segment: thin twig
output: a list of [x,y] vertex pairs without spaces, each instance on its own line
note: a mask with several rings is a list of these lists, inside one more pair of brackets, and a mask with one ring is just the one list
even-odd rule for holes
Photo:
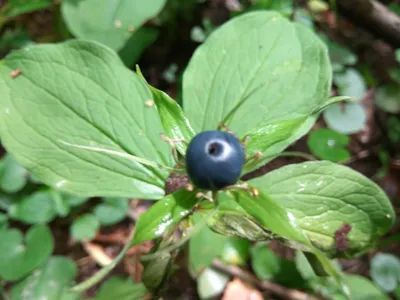
[[230,265],[226,265],[219,260],[213,260],[212,266],[220,271],[239,278],[244,281],[249,282],[257,286],[262,289],[270,292],[285,299],[292,300],[318,300],[321,299],[298,290],[292,289],[287,288],[275,283],[268,281],[264,281],[258,280],[255,276],[248,272],[236,266]]

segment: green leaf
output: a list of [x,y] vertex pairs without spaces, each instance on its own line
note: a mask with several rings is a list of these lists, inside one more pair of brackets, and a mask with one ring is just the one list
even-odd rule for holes
[[63,197],[65,201],[69,206],[70,207],[75,207],[79,206],[83,204],[89,200],[89,198],[80,197],[73,195],[68,194],[64,194]]
[[334,83],[338,86],[340,95],[349,96],[356,100],[361,100],[364,96],[367,90],[365,82],[361,74],[356,69],[350,68],[346,68],[345,72],[335,73],[333,77]]
[[[213,260],[221,254],[223,250],[228,237],[216,233],[207,227],[203,227],[200,231],[189,240],[189,254],[190,264],[196,274],[200,272],[211,264]],[[196,213],[194,216],[197,224],[200,218]]]
[[[144,269],[142,279],[142,281],[148,290],[154,294],[158,294],[160,290],[164,290],[168,282],[168,281],[172,275],[173,269],[173,263],[177,254],[175,250],[175,253],[171,253],[165,252],[158,255],[153,260],[143,262]],[[152,248],[152,253],[156,252],[163,249],[159,247],[161,245],[157,245]]]
[[349,144],[350,140],[349,136],[344,135],[329,129],[322,128],[314,131],[309,135],[307,142],[309,148],[313,154],[319,158],[329,160],[335,162],[343,161],[350,158],[350,152],[344,147]]
[[207,268],[200,274],[197,280],[197,291],[201,299],[212,299],[223,293],[224,290],[230,279],[228,275],[210,268]]
[[91,214],[84,214],[73,221],[73,222],[70,229],[71,231],[71,236],[76,239],[79,240],[89,240],[93,238],[101,225],[95,216]]
[[159,31],[157,29],[148,27],[143,27],[133,34],[133,35],[127,42],[123,49],[119,51],[119,55],[127,67],[131,67],[137,62],[141,55],[144,50],[148,47],[157,39],[159,35]]
[[77,269],[74,262],[67,258],[60,256],[54,256],[49,259],[42,267],[34,271],[33,274],[12,287],[11,294],[13,300],[38,299],[55,300],[59,300],[66,296],[66,289],[77,274]]
[[[258,11],[244,14],[231,20],[215,30],[205,42],[197,48],[184,74],[183,85],[184,111],[196,132],[217,128],[219,122],[223,121],[237,136],[242,137],[249,131],[280,120],[289,120],[308,116],[327,101],[331,82],[331,70],[326,46],[305,26],[291,22],[275,12]],[[311,127],[304,127],[303,135]]]
[[9,193],[15,193],[23,189],[27,181],[27,172],[10,154],[6,154],[0,162],[0,187],[4,192]]
[[[377,238],[387,232],[392,226],[395,219],[393,209],[389,200],[382,190],[369,179],[347,167],[325,161],[288,165],[251,181],[250,182],[278,202],[293,216],[294,220],[315,246],[330,255],[342,254],[336,249],[335,240],[335,232],[345,224],[350,224],[352,228],[347,235],[348,247],[344,252],[351,255],[364,251],[373,245]],[[273,210],[269,209],[271,215]]]
[[252,267],[255,273],[260,279],[265,280],[273,280],[287,287],[305,288],[306,284],[301,275],[298,271],[294,262],[293,261],[278,257],[272,250],[262,243],[263,244],[258,245],[252,249],[252,262],[251,260]]
[[133,241],[133,245],[148,241],[161,236],[165,232],[189,214],[193,209],[199,200],[196,196],[196,192],[189,192],[184,189],[181,189],[156,202],[150,209],[140,216],[136,224],[135,231],[135,235]]
[[242,239],[234,237],[230,237],[226,242],[220,256],[222,261],[227,264],[238,265],[245,265],[249,257],[250,243],[248,239]]
[[98,293],[93,300],[107,300],[111,299],[126,300],[139,299],[143,299],[147,292],[146,287],[142,284],[138,284],[133,282],[131,278],[124,279],[114,276],[109,279],[103,284],[102,284]]
[[395,54],[396,60],[399,64],[400,62],[400,49],[396,49]]
[[5,16],[10,17],[14,17],[23,14],[28,13],[47,8],[47,7],[52,6],[51,5],[53,1],[51,0],[38,0],[34,1],[30,0],[9,0],[9,4],[12,5],[10,9],[6,11]]
[[244,135],[249,137],[249,141],[246,150],[246,156],[249,157],[256,154],[259,150],[263,155],[258,159],[246,164],[244,171],[249,171],[270,161],[287,147],[306,133],[311,128],[315,121],[315,117],[303,117],[287,120],[277,121],[252,129]]
[[393,113],[399,113],[400,111],[400,86],[398,85],[385,85],[378,88],[376,93],[375,102],[377,106],[381,109],[386,112]]
[[[152,97],[150,91],[137,75],[125,68],[116,54],[108,49],[95,43],[75,40],[54,45],[48,44],[28,47],[10,54],[0,65],[0,91],[3,95],[0,100],[0,135],[3,145],[16,159],[23,166],[43,182],[60,190],[86,197],[93,196],[132,197],[151,199],[161,198],[167,173],[160,168],[160,164],[168,165],[172,163],[169,146],[159,137],[162,127],[156,109],[144,104]],[[15,78],[10,77],[11,71],[19,69],[23,72]],[[143,159],[155,162],[154,166],[142,165]]]
[[127,213],[129,206],[129,199],[125,198],[105,198],[103,203],[96,206],[93,213],[98,220],[102,225],[110,225],[115,224],[124,219]]
[[0,41],[0,50],[4,51],[8,48],[14,49],[17,48],[21,48],[31,43],[32,43],[29,36],[28,32],[24,28],[20,27],[16,27],[15,29],[6,29],[2,35],[2,37]]
[[28,224],[35,224],[48,223],[56,217],[57,213],[57,209],[56,205],[55,198],[51,190],[45,190],[41,191],[38,191],[24,197],[19,201],[12,204],[9,209],[9,214],[11,218],[24,222]]
[[[177,102],[171,98],[164,92],[155,88],[148,84],[153,96],[162,124],[167,136],[171,139],[176,140],[184,139],[187,143],[194,137],[195,133],[190,124],[188,120],[185,116],[181,108]],[[183,155],[185,155],[187,146],[184,142],[175,142],[176,147],[179,152]],[[137,72],[140,77],[147,83],[140,70],[137,65]]]
[[5,229],[7,228],[8,222],[8,218],[7,214],[1,213],[0,211],[0,230]]
[[301,275],[304,280],[309,281],[313,280],[317,278],[317,276],[313,268],[308,260],[306,256],[302,251],[296,250],[295,263],[298,271]]
[[265,228],[284,238],[302,243],[307,244],[307,239],[295,222],[294,216],[283,208],[274,200],[268,195],[262,191],[259,191],[259,195],[257,196],[250,195],[247,191],[231,191],[235,196],[235,201],[250,215],[261,225]]
[[207,225],[214,231],[222,235],[250,240],[251,241],[257,241],[269,239],[272,235],[256,223],[256,221],[242,208],[233,200],[233,197],[227,197],[227,193],[220,193],[219,196],[220,200],[220,204],[216,211],[207,221]]
[[279,273],[279,260],[280,260],[274,252],[264,244],[261,244],[251,249],[251,264],[255,274],[257,275],[257,277],[263,280],[268,280],[273,279],[275,275]]
[[329,128],[343,134],[353,134],[358,132],[362,130],[365,125],[367,118],[365,110],[361,104],[357,103],[347,103],[341,104],[337,103],[330,106],[324,111],[323,117]]
[[156,0],[145,2],[138,0],[119,0],[111,2],[107,0],[87,0],[83,1],[77,0],[64,0],[61,5],[63,17],[69,30],[77,37],[81,39],[90,39],[104,44],[115,50],[120,50],[130,38],[134,32],[138,30],[146,21],[159,13],[167,0]]
[[22,278],[43,263],[52,254],[54,247],[54,241],[50,230],[47,226],[37,225],[30,228],[25,237],[25,243],[22,233],[16,229],[0,230],[0,253],[3,253],[0,257],[0,277],[6,280],[14,281]]
[[390,254],[385,254],[381,253],[374,256],[371,261],[371,265],[370,274],[374,282],[379,286],[386,292],[392,292],[396,289],[400,282],[400,259]]
[[[346,282],[350,292],[352,300],[373,300],[377,299],[382,300],[389,300],[390,298],[386,295],[375,285],[370,281],[364,277],[357,275],[344,275],[344,281]],[[334,300],[346,300],[349,299],[342,294],[330,292],[329,295]]]

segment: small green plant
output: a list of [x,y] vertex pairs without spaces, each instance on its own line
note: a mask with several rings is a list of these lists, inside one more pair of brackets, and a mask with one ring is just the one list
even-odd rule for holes
[[[307,133],[325,108],[348,97],[328,98],[332,80],[332,71],[326,46],[311,30],[302,25],[293,23],[278,13],[257,11],[243,14],[217,28],[195,52],[183,76],[183,109],[165,93],[147,84],[139,69],[135,73],[127,69],[114,51],[96,42],[77,40],[60,43],[29,46],[8,55],[0,64],[0,137],[6,150],[34,176],[57,191],[86,198],[94,196],[140,198],[158,201],[138,219],[131,239],[112,263],[88,280],[70,289],[74,293],[79,293],[101,280],[121,259],[130,247],[154,239],[155,245],[151,253],[143,257],[145,268],[143,278],[146,288],[155,294],[162,290],[172,272],[173,261],[182,245],[189,240],[190,263],[194,274],[209,266],[218,253],[214,249],[225,249],[228,236],[254,241],[278,240],[313,257],[332,278],[339,293],[349,296],[353,290],[347,286],[347,279],[329,259],[337,257],[352,257],[365,252],[392,227],[395,218],[393,208],[383,191],[369,179],[347,167],[327,161],[314,161],[286,166],[246,182],[239,182],[229,189],[203,190],[195,186],[185,186],[165,196],[165,181],[171,173],[185,173],[186,169],[179,164],[186,157],[187,145],[195,135],[208,130],[222,130],[225,125],[240,139],[246,142],[246,157],[250,158],[243,167],[241,175],[247,174],[278,156],[292,143]],[[97,210],[78,219],[71,230],[83,239],[93,236],[101,211]],[[210,244],[209,255],[198,262],[199,235],[214,236],[216,243]],[[24,272],[28,272],[48,258],[43,254],[33,266],[32,260]],[[71,267],[62,284],[69,286],[74,273]],[[183,239],[176,241],[174,233],[179,227],[183,232]],[[54,257],[41,267],[53,269]],[[10,272],[7,281],[22,278]],[[116,219],[124,208],[116,204]],[[277,261],[277,265],[293,268],[283,261]],[[16,237],[14,243],[21,243],[21,237]],[[75,230],[83,223],[85,230]],[[29,277],[22,282],[29,285]],[[2,234],[14,234],[4,230]]]

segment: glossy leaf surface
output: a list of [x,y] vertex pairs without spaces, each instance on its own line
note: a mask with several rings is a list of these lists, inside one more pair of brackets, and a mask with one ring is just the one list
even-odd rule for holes
[[352,254],[364,251],[374,243],[377,238],[387,232],[392,226],[395,218],[393,209],[390,202],[385,194],[376,184],[357,172],[347,167],[325,161],[319,162],[309,162],[298,164],[288,165],[251,181],[256,186],[282,205],[291,214],[298,225],[316,247],[331,255],[341,253],[336,249],[335,232],[342,228],[344,224],[350,224],[351,230],[344,236],[348,241],[346,252]]
[[158,201],[148,210],[140,216],[137,222],[135,230],[135,235],[133,241],[134,245],[159,237],[174,225],[175,225],[192,211],[194,207],[199,200],[195,195],[195,192],[189,192],[184,189],[181,189],[174,193],[169,195]]

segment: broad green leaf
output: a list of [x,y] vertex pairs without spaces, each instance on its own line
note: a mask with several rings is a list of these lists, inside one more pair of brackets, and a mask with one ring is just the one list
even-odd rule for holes
[[93,238],[98,230],[100,226],[100,224],[97,218],[93,215],[88,213],[83,215],[79,217],[75,220],[73,222],[70,229],[71,235],[74,238],[78,240],[89,240]]
[[184,189],[181,189],[156,202],[151,208],[139,217],[135,227],[135,235],[133,241],[133,245],[148,241],[161,236],[165,232],[189,214],[193,209],[199,200],[196,196],[196,192],[190,192]]
[[377,106],[381,109],[386,112],[393,113],[399,113],[400,111],[400,86],[398,85],[385,85],[378,88],[376,93],[375,102]]
[[[300,24],[293,23],[274,12],[259,11],[244,14],[231,20],[215,30],[203,44],[197,48],[184,74],[183,85],[184,111],[196,132],[217,128],[220,121],[224,122],[237,136],[242,137],[249,131],[280,120],[289,120],[308,116],[327,101],[331,82],[331,70],[326,47],[312,31]],[[305,126],[303,134],[311,128]]]
[[396,60],[399,64],[400,62],[400,49],[396,49],[395,54]]
[[[47,44],[28,47],[10,54],[0,65],[0,91],[2,95],[0,102],[0,135],[3,145],[16,159],[23,166],[43,182],[60,190],[83,196],[103,196],[134,197],[150,199],[161,198],[164,193],[163,188],[167,173],[160,168],[159,164],[170,165],[171,159],[169,147],[159,136],[162,128],[156,109],[145,105],[146,101],[152,98],[151,92],[138,76],[126,68],[115,53],[104,47],[93,42],[74,40],[55,45]],[[141,164],[129,155],[155,162],[154,167]],[[11,71],[20,69],[22,73],[13,79],[10,75]]]
[[52,300],[59,300],[66,296],[66,289],[77,274],[77,269],[74,262],[67,258],[60,256],[53,256],[43,266],[36,270],[28,277],[12,287],[11,294],[13,300],[41,299]]
[[219,295],[223,293],[224,290],[230,279],[228,275],[219,271],[209,268],[207,268],[200,274],[197,280],[197,291],[201,299],[213,299]]
[[356,69],[350,68],[346,68],[345,72],[335,73],[333,80],[336,85],[337,85],[339,89],[340,95],[349,96],[356,100],[361,100],[364,96],[367,90],[365,82],[361,74]]
[[310,134],[307,140],[308,146],[312,153],[319,158],[328,160],[336,162],[347,160],[350,156],[350,152],[344,147],[350,143],[350,138],[347,136],[326,128],[322,128],[314,131]]
[[5,16],[10,17],[14,17],[23,14],[33,12],[39,10],[44,9],[50,6],[54,2],[51,0],[38,0],[34,1],[30,0],[9,0],[9,4],[11,7],[10,9],[6,11]]
[[308,117],[310,118],[305,117],[290,119],[291,120],[276,121],[251,130],[244,135],[250,139],[246,148],[246,156],[249,157],[256,154],[258,151],[262,153],[261,157],[246,164],[244,171],[249,171],[259,166],[263,165],[274,158],[278,154],[283,151],[286,147],[308,132],[311,128],[315,121],[315,116]]
[[159,35],[159,31],[157,29],[148,27],[143,27],[133,34],[133,35],[127,42],[124,48],[119,51],[119,55],[127,67],[132,67],[137,61],[140,57],[143,51],[155,41]]
[[[183,139],[187,144],[194,137],[195,133],[190,124],[188,120],[185,116],[181,108],[177,102],[171,98],[164,92],[155,88],[150,85],[148,85],[153,95],[154,100],[154,104],[156,105],[163,127],[166,133],[169,138],[176,141],[175,144],[178,151],[184,156],[186,152],[187,145],[181,141],[177,140]],[[140,70],[137,66],[137,72],[142,79],[147,83]]]
[[[351,228],[347,235],[348,247],[344,253],[354,254],[364,251],[373,245],[377,238],[387,232],[392,226],[395,219],[393,209],[389,200],[382,190],[369,179],[347,167],[325,161],[288,165],[269,173],[262,177],[251,180],[251,183],[280,203],[291,215],[296,223],[308,237],[315,246],[330,255],[342,254],[336,249],[335,240],[335,232],[345,224],[350,224]],[[269,209],[271,215],[273,210]]]
[[83,39],[90,39],[104,44],[115,50],[120,50],[131,36],[136,31],[149,19],[158,14],[166,2],[166,0],[154,0],[146,2],[138,0],[117,0],[113,1],[103,0],[64,0],[61,6],[63,17],[70,31],[77,37]]
[[16,229],[0,230],[0,253],[3,253],[0,257],[0,277],[6,280],[14,281],[22,278],[43,263],[52,254],[54,247],[54,241],[50,230],[48,227],[41,225],[36,225],[38,226],[31,227],[24,238],[22,233]]
[[129,199],[123,198],[105,198],[103,203],[96,206],[93,213],[98,220],[102,225],[111,225],[117,223],[125,218],[129,207]]
[[9,214],[11,218],[24,222],[28,224],[33,224],[48,223],[56,217],[57,213],[57,208],[54,196],[51,190],[44,190],[42,191],[38,191],[24,197],[20,200],[12,204],[9,209]]
[[125,300],[142,299],[146,295],[147,291],[144,285],[140,283],[141,284],[134,283],[131,278],[123,279],[117,276],[113,276],[104,283],[102,284],[98,293],[92,300],[108,300],[112,299]]
[[[223,250],[228,237],[218,234],[213,231],[207,227],[203,227],[200,231],[189,240],[189,254],[190,264],[196,274],[200,272],[204,269],[210,266],[213,260],[221,254]],[[196,214],[194,216],[197,223],[200,217]]]
[[230,237],[226,242],[220,256],[222,261],[227,264],[238,265],[245,265],[249,257],[250,244],[249,240],[234,237]]
[[21,190],[25,185],[27,181],[27,172],[10,154],[6,154],[0,162],[0,187],[4,192],[9,193],[15,193]]
[[357,103],[347,103],[341,104],[337,103],[330,106],[324,111],[323,115],[324,119],[328,126],[330,128],[334,130],[343,134],[353,134],[358,132],[362,130],[366,123],[367,119],[365,110],[361,104]]
[[371,261],[371,265],[370,274],[374,282],[379,286],[386,292],[393,292],[397,287],[400,283],[400,259],[390,254],[376,254]]

